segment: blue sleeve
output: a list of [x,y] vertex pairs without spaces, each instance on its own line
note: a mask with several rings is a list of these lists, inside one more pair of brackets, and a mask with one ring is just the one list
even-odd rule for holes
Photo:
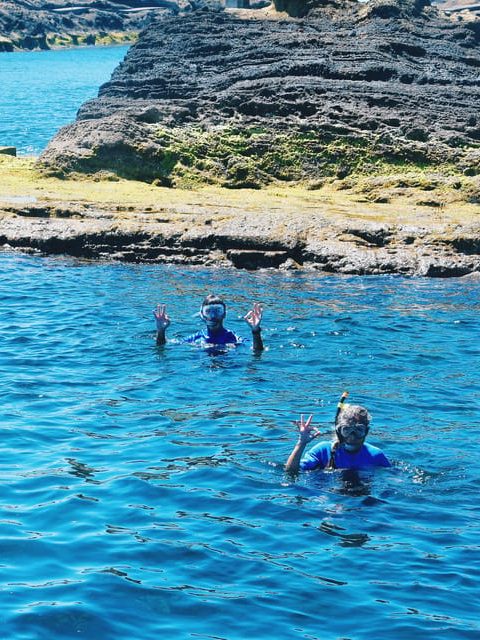
[[322,469],[325,468],[329,461],[331,446],[329,442],[320,442],[307,452],[302,458],[300,465],[300,470],[312,470],[318,468]]
[[[368,444],[364,444],[364,448],[368,453],[370,460],[368,463],[370,465],[382,467],[390,467],[391,464],[381,449],[375,446]],[[367,460],[364,461],[367,463]]]

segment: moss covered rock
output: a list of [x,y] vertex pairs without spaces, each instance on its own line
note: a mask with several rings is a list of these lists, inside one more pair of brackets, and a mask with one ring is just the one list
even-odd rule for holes
[[318,183],[327,178],[370,175],[386,172],[453,165],[461,172],[473,174],[478,170],[480,91],[477,68],[480,64],[480,30],[473,24],[452,21],[421,0],[374,0],[366,5],[347,0],[296,5],[309,8],[303,18],[263,11],[199,11],[160,20],[148,27],[97,97],[81,106],[76,122],[58,133],[40,159],[43,166],[59,172],[110,170],[124,176],[173,185],[215,183],[234,188],[259,187],[273,181]]

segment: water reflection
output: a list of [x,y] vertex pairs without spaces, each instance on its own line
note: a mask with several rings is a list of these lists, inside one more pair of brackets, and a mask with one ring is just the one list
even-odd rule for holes
[[341,470],[338,474],[339,486],[332,490],[340,494],[354,497],[369,496],[371,492],[373,476],[371,475],[367,475],[367,472],[363,472],[353,469],[346,470]]
[[369,536],[364,533],[345,533],[345,530],[341,527],[330,522],[325,521],[319,526],[319,530],[331,536],[339,538],[340,540],[339,545],[347,547],[360,547],[370,540]]
[[70,474],[83,479],[87,482],[98,483],[100,482],[94,479],[95,474],[99,472],[100,470],[90,466],[77,460],[73,458],[66,458],[66,460],[71,467]]

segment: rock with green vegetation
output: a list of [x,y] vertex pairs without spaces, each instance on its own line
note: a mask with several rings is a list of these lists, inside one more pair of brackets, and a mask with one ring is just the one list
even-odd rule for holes
[[477,79],[480,62],[480,22],[465,22],[446,16],[423,0],[375,0],[363,5],[350,0],[316,0],[283,6],[276,1],[281,14],[274,9],[225,11],[207,7],[152,22],[96,97],[80,108],[76,122],[59,131],[39,160],[44,170],[61,175],[107,170],[121,176],[172,186],[192,186],[208,183],[233,188],[258,188],[271,182],[321,184],[323,180],[429,170],[441,170],[473,176],[480,172],[480,86]]
[[108,171],[99,171],[92,177],[80,175],[68,180],[43,175],[36,170],[33,158],[16,158],[0,155],[0,245],[26,251],[66,254],[91,258],[143,262],[200,265],[229,265],[249,269],[278,267],[284,269],[307,268],[350,274],[399,274],[444,277],[480,273],[480,222],[478,212],[480,197],[480,176],[459,176],[415,170],[401,175],[366,176],[358,180],[317,181],[311,191],[298,186],[276,184],[261,190],[228,190],[214,186],[194,190],[171,189],[155,184],[123,179]]

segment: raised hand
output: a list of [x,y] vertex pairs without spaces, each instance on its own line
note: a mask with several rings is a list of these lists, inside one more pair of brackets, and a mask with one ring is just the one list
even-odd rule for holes
[[285,468],[287,472],[296,474],[299,470],[302,455],[307,443],[317,437],[320,433],[318,429],[312,425],[313,415],[311,415],[305,420],[303,413],[299,420],[294,422],[298,429],[299,437],[286,463]]
[[318,436],[320,432],[317,428],[312,425],[313,415],[310,415],[305,421],[303,413],[299,420],[294,422],[298,429],[299,433],[299,440],[302,444],[306,444]]
[[260,303],[254,303],[252,308],[244,317],[244,319],[251,328],[252,332],[260,331],[260,326],[263,315],[263,308]]
[[158,331],[164,332],[170,324],[170,319],[166,312],[166,304],[158,304],[156,308],[152,311],[156,321],[157,332]]

